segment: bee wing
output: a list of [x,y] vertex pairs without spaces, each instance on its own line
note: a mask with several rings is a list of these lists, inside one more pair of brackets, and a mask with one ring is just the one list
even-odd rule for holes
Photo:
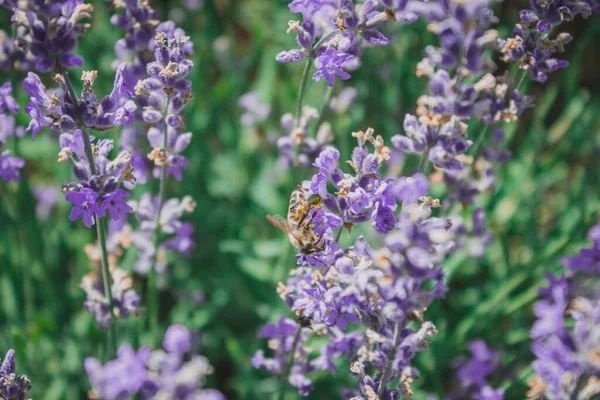
[[288,222],[286,219],[279,215],[271,216],[272,215],[267,215],[266,217],[268,221],[278,229],[285,233],[290,233],[290,227]]

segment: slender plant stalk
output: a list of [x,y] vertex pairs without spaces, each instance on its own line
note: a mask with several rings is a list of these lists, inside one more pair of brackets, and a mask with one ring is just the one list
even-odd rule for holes
[[287,364],[281,377],[279,394],[278,395],[278,400],[284,400],[285,397],[286,379],[291,371],[294,363],[295,353],[298,342],[299,341],[302,328],[302,326],[299,326],[294,338],[289,359]]
[[321,124],[324,122],[327,109],[331,101],[333,93],[333,86],[328,86],[325,95],[324,102],[320,111],[318,120],[317,121],[315,125],[313,137],[316,137],[317,135],[318,130]]
[[[158,250],[160,242],[160,218],[166,190],[167,170],[166,159],[161,166],[159,182],[158,205],[157,217],[153,233],[155,253],[153,259],[152,267],[149,272],[148,283],[148,289],[149,319],[151,332],[157,328],[159,320],[159,306],[157,284],[157,276],[156,267],[158,255]],[[166,153],[168,139],[166,125],[163,128],[163,149]],[[168,105],[169,98],[167,98],[167,103]]]
[[[109,325],[109,348],[112,355],[116,354],[116,337],[115,324],[116,318],[114,310],[114,303],[111,290],[112,284],[108,261],[108,254],[106,244],[106,233],[104,225],[101,219],[95,214],[96,230],[101,252],[101,260],[102,276],[104,289],[104,293],[108,301],[111,317],[111,321]],[[78,100],[75,94],[73,86],[67,71],[61,71],[60,73],[64,80],[70,97],[76,112],[77,121],[82,133],[84,144],[84,149],[89,166],[91,175],[96,175],[96,168],[93,155],[93,151],[89,134],[86,128],[81,121],[81,116],[78,104]]]
[[102,276],[105,295],[107,297],[112,319],[109,328],[109,350],[111,355],[115,355],[117,347],[116,338],[114,305],[111,287],[111,278],[108,261],[108,255],[106,247],[106,234],[104,224],[100,218],[96,217],[96,224],[97,234],[99,239],[101,252]]
[[426,149],[421,155],[420,161],[417,169],[417,173],[424,173],[427,167],[428,162],[429,160],[428,153],[428,149]]
[[[493,124],[486,124],[486,125],[482,132],[479,136],[477,142],[474,147],[473,160],[473,165],[475,164],[481,155],[483,150],[483,145],[487,139],[490,133]],[[518,83],[515,85],[511,85],[507,91],[509,95],[514,91],[512,90],[518,90],[524,81],[527,75],[525,69],[519,69],[519,70],[515,77],[514,82]]]
[[314,45],[309,54],[304,68],[297,99],[295,122],[296,128],[299,124],[302,110],[302,105],[306,90],[308,79],[313,62],[317,52],[320,47],[326,42],[341,32],[339,29],[331,32],[324,36]]
[[399,325],[398,323],[394,325],[393,340],[393,347],[391,352],[388,358],[386,367],[381,381],[379,386],[378,393],[378,397],[382,399],[389,380],[392,374],[392,364],[396,356],[398,344],[399,332]]
[[302,110],[302,105],[306,90],[306,87],[308,82],[308,78],[313,61],[313,57],[308,57],[303,72],[297,98],[296,112],[295,121],[296,128],[299,124],[300,119]]

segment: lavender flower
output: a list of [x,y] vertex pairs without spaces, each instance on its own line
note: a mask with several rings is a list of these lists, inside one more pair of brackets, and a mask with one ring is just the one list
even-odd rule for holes
[[[112,220],[119,220],[133,209],[124,202],[129,196],[125,191],[119,188],[123,182],[132,182],[136,179],[132,174],[131,155],[123,150],[113,161],[109,161],[108,154],[113,147],[113,141],[107,139],[101,140],[96,144],[93,151],[95,174],[90,172],[90,162],[87,158],[82,131],[77,129],[73,134],[63,133],[60,137],[61,152],[59,154],[59,161],[66,161],[72,166],[74,175],[78,178],[79,182],[66,182],[63,186],[63,191],[67,200],[73,204],[73,208],[69,217],[72,222],[81,218],[85,226],[90,227],[95,223],[95,216],[101,218],[105,216],[107,212]],[[94,141],[93,136],[89,140]]]
[[257,92],[250,92],[241,96],[238,101],[238,105],[244,112],[241,118],[241,122],[243,126],[250,127],[256,126],[266,120],[269,116],[271,112],[271,108],[270,105],[262,103]]
[[534,309],[537,319],[530,331],[532,342],[531,349],[536,358],[532,365],[536,375],[530,382],[530,388],[527,394],[528,398],[546,398],[550,400],[569,398],[591,399],[600,394],[600,382],[597,378],[600,368],[597,355],[600,350],[600,304],[598,300],[600,293],[599,277],[600,234],[600,221],[588,232],[588,237],[593,243],[593,247],[582,249],[578,255],[562,259],[565,270],[559,277],[548,276],[548,286],[540,290],[541,299],[535,304]]
[[32,193],[37,201],[36,208],[36,217],[40,220],[44,221],[47,220],[51,212],[55,206],[58,200],[59,192],[55,186],[47,185],[37,185],[32,188]]
[[449,399],[472,398],[478,400],[504,400],[504,391],[501,389],[494,389],[489,386],[487,382],[488,378],[497,370],[500,365],[500,358],[498,352],[491,350],[483,340],[479,339],[469,343],[468,347],[471,354],[470,359],[460,361],[458,366],[457,375],[460,385],[449,397]]
[[302,113],[299,122],[295,125],[293,115],[289,113],[284,114],[281,119],[281,125],[287,135],[277,138],[277,144],[280,153],[278,163],[282,168],[290,168],[294,166],[305,168],[310,167],[314,160],[326,146],[333,142],[334,138],[331,126],[327,121],[317,127],[316,137],[309,137],[309,130],[312,122],[319,119],[319,114],[317,110],[308,106],[303,106]]
[[8,350],[0,367],[0,395],[3,399],[10,400],[24,400],[27,392],[31,390],[32,385],[26,375],[16,375],[15,354],[14,349]]
[[125,75],[132,78],[134,84],[139,79],[144,79],[146,72],[146,68],[151,50],[152,45],[159,22],[157,19],[157,13],[148,2],[126,1],[125,2],[115,1],[113,4],[117,10],[123,10],[111,16],[111,23],[115,26],[125,31],[125,37],[118,40],[115,44],[115,52],[117,56],[115,63],[126,62]]
[[[12,94],[12,86],[8,82],[0,86],[0,150],[4,145],[5,141],[12,136],[18,136],[22,135],[23,130],[15,127],[15,119],[14,115],[19,112],[19,106]],[[0,152],[0,179],[6,182],[16,181],[20,180],[20,174],[19,170],[23,168],[25,164],[24,160],[19,157],[11,156],[11,151],[7,149]]]
[[[113,267],[110,269],[111,281],[111,291],[113,299],[114,313],[117,318],[125,318],[131,315],[139,315],[140,311],[140,299],[133,287],[133,281],[126,271],[119,268]],[[100,275],[96,272],[92,272],[82,278],[80,286],[86,292],[87,298],[84,305],[87,310],[94,315],[99,325],[103,329],[107,329],[111,323],[112,315],[108,300],[105,295],[103,283]]]
[[31,2],[18,2],[11,0],[4,0],[1,5],[13,11],[12,21],[15,26],[22,27],[27,31],[27,35],[22,35],[19,45],[27,54],[27,58],[35,59],[35,69],[40,72],[44,72],[54,69],[63,70],[81,66],[83,62],[82,58],[74,53],[78,37],[83,35],[89,25],[81,22],[86,19],[90,19],[94,7],[90,4],[86,4],[81,0],[63,0],[56,2],[45,3]]
[[334,48],[329,48],[316,59],[315,63],[317,70],[313,76],[313,80],[318,81],[324,77],[329,87],[333,87],[336,77],[340,77],[342,80],[346,80],[350,78],[350,74],[343,70],[342,67],[344,63],[353,57],[351,54],[341,53],[336,52]]
[[[313,76],[314,81],[325,77],[328,85],[333,86],[336,75],[345,80],[351,76],[341,68],[343,64],[345,68],[352,69],[357,68],[364,44],[375,46],[388,45],[389,41],[379,30],[384,21],[393,19],[394,10],[390,7],[381,10],[378,0],[367,0],[356,10],[352,0],[343,0],[338,2],[323,0],[293,0],[289,6],[291,12],[302,14],[304,21],[290,21],[287,33],[295,32],[300,49],[295,49],[280,52],[276,57],[277,61],[281,63],[298,62],[308,58],[310,63],[315,57],[318,70]],[[322,38],[317,41],[318,36]]]
[[[285,284],[279,284],[278,293],[296,315],[302,325],[312,327],[312,331],[301,331],[298,342],[305,341],[307,333],[325,336],[328,341],[317,358],[312,361],[302,348],[290,348],[295,323],[282,319],[277,326],[267,324],[260,336],[279,339],[274,358],[268,360],[260,350],[252,361],[254,366],[264,366],[275,374],[281,374],[285,365],[291,372],[288,380],[304,394],[311,385],[307,374],[316,369],[335,371],[334,359],[341,356],[348,360],[350,370],[359,380],[360,391],[357,398],[386,398],[399,395],[398,390],[386,388],[390,379],[400,379],[405,395],[410,393],[410,381],[418,374],[410,362],[416,353],[427,349],[427,341],[436,332],[435,325],[423,319],[423,311],[434,299],[443,296],[446,290],[442,270],[437,267],[454,248],[448,219],[431,218],[431,208],[440,206],[439,201],[427,197],[428,183],[422,173],[409,177],[381,179],[378,170],[390,159],[390,149],[370,130],[352,133],[358,143],[349,161],[353,174],[344,173],[338,166],[340,155],[336,148],[325,148],[313,163],[318,170],[311,180],[302,183],[308,194],[321,196],[324,207],[314,207],[309,213],[315,234],[321,238],[325,249],[314,254],[297,254],[299,267],[293,271]],[[351,230],[357,224],[368,224],[384,247],[372,248],[365,237],[358,237],[352,245],[342,249],[337,240],[343,229]],[[288,365],[285,361],[291,352],[295,361],[297,349],[301,361]],[[417,321],[420,326],[415,329],[409,328],[409,321]],[[369,366],[380,373],[372,376],[368,374]],[[297,371],[298,381],[291,379]],[[372,152],[366,146],[373,146]]]
[[191,332],[182,325],[173,325],[166,331],[163,342],[164,350],[152,350],[147,347],[143,347],[136,351],[128,344],[122,345],[115,360],[110,361],[104,365],[94,358],[86,358],[85,367],[95,392],[103,400],[119,400],[138,395],[142,399],[174,398],[208,400],[225,400],[224,396],[216,390],[204,388],[206,377],[214,371],[205,357],[197,355],[187,356],[191,346]]
[[[194,210],[196,204],[190,196],[186,196],[181,200],[173,198],[168,200],[159,208],[159,199],[147,193],[138,201],[129,201],[139,222],[140,230],[132,235],[132,242],[138,251],[138,259],[135,265],[136,273],[146,274],[151,270],[154,260],[158,259],[157,271],[164,272],[165,267],[164,263],[166,250],[176,251],[188,257],[195,244],[192,238],[193,228],[191,224],[181,222],[181,216]],[[157,226],[163,234],[171,235],[156,249],[153,234]]]
[[78,127],[84,126],[97,131],[105,130],[117,125],[132,123],[136,106],[134,102],[130,100],[121,101],[128,98],[131,94],[125,84],[123,73],[124,65],[116,71],[114,88],[110,94],[98,101],[93,90],[93,84],[97,77],[97,71],[89,71],[82,74],[84,85],[81,96],[77,101],[78,104],[74,104],[69,92],[68,85],[63,76],[57,75],[53,78],[60,84],[60,89],[48,95],[45,87],[38,76],[30,72],[24,81],[23,86],[30,96],[31,100],[25,110],[30,115],[31,120],[27,130],[32,132],[33,140],[42,128],[47,126],[54,130],[65,132],[73,131]]
[[[275,375],[282,375],[286,373],[286,368],[288,367],[289,355],[293,347],[294,357],[294,364],[287,379],[290,384],[297,389],[302,396],[307,396],[312,390],[312,381],[307,376],[308,373],[314,371],[314,367],[309,363],[307,350],[302,345],[308,338],[308,334],[306,330],[302,330],[298,323],[288,318],[280,318],[277,324],[268,324],[264,326],[259,334],[260,338],[269,339],[269,347],[274,353],[272,358],[267,358],[262,350],[259,350],[252,359],[251,363],[254,368],[259,368],[263,367],[271,373]],[[298,339],[295,338],[298,333]]]
[[355,88],[351,87],[346,87],[342,90],[341,90],[337,96],[332,98],[329,104],[329,108],[337,114],[340,115],[345,114],[350,108],[358,96],[358,92]]

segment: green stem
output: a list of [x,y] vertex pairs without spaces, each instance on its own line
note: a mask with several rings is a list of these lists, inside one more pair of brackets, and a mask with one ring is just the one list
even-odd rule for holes
[[308,78],[313,61],[312,57],[309,57],[306,62],[301,80],[300,86],[297,99],[296,111],[295,122],[295,127],[299,126],[302,109],[302,105],[306,90],[306,87],[308,82]]
[[397,349],[398,345],[399,333],[399,324],[395,324],[392,343],[393,343],[393,347],[387,361],[387,364],[381,381],[379,386],[378,393],[378,397],[382,399],[389,380],[391,376],[392,372],[392,364],[396,356]]
[[477,142],[474,147],[473,160],[472,164],[474,165],[480,156],[482,152],[483,148],[483,143],[486,141],[489,134],[491,130],[491,124],[486,124],[483,130],[478,137]]
[[278,397],[279,400],[284,400],[285,397],[286,379],[290,372],[293,366],[294,362],[296,348],[301,335],[302,326],[299,326],[294,338],[289,359],[287,364],[281,377],[279,394]]
[[[115,325],[116,317],[114,311],[114,303],[112,295],[112,284],[108,261],[108,255],[106,243],[106,233],[104,225],[101,219],[96,215],[95,217],[96,227],[101,253],[102,276],[105,295],[107,299],[111,316],[111,320],[109,328],[109,347],[112,355],[116,355],[116,336]],[[76,112],[77,121],[83,137],[84,145],[84,150],[89,166],[91,175],[97,174],[90,137],[88,132],[81,120],[81,116],[78,104],[78,100],[75,94],[73,86],[67,71],[59,71],[64,80],[70,97]]]
[[[157,217],[153,233],[154,241],[155,254],[154,254],[152,266],[149,272],[148,283],[148,296],[150,329],[152,332],[158,327],[159,317],[159,306],[157,284],[157,274],[156,267],[160,242],[160,232],[161,228],[160,223],[161,212],[164,201],[166,189],[167,171],[166,159],[161,166],[159,182],[158,205]],[[168,138],[167,133],[167,128],[163,126],[163,150],[167,152],[167,142]],[[165,152],[165,158],[167,156]]]
[[426,169],[429,160],[428,155],[428,149],[425,149],[425,150],[421,155],[420,161],[417,169],[417,173],[424,173]]
[[106,244],[106,234],[104,224],[102,220],[96,216],[96,223],[97,235],[99,239],[101,252],[102,278],[103,278],[104,294],[108,300],[109,308],[110,306],[111,322],[109,328],[109,350],[111,355],[114,356],[117,348],[116,339],[115,323],[116,319],[114,311],[114,304],[112,294],[112,287],[108,261],[108,254]]
[[310,56],[310,58],[314,58],[315,55],[318,50],[324,43],[328,41],[335,36],[336,36],[341,33],[341,30],[337,29],[335,30],[330,32],[326,35],[321,38],[313,47]]
[[315,125],[314,133],[313,137],[316,137],[317,135],[318,130],[320,126],[324,121],[326,112],[327,112],[327,107],[329,106],[333,93],[333,86],[328,86],[325,95],[324,102],[320,111],[319,116],[319,117],[316,124]]
[[297,99],[296,111],[295,120],[295,128],[299,125],[302,109],[302,105],[305,94],[311,67],[314,59],[319,48],[326,42],[335,36],[342,32],[338,29],[331,32],[324,36],[314,45],[309,54],[304,68]]
[[[490,133],[493,124],[486,124],[486,125],[481,134],[480,134],[474,147],[473,160],[472,164],[474,165],[478,160],[483,150],[483,145],[487,139]],[[512,92],[515,90],[518,90],[524,81],[527,75],[525,69],[519,69],[512,84],[507,91],[507,96],[512,96]],[[517,82],[516,86],[513,82]]]

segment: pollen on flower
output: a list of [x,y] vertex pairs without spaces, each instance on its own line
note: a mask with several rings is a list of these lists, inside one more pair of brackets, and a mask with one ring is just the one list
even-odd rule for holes
[[437,208],[441,207],[441,203],[440,203],[439,199],[435,199],[430,196],[420,196],[418,200],[432,208]]
[[72,154],[73,154],[70,148],[68,147],[63,147],[58,154],[58,160],[56,161],[61,162],[68,161],[72,159]]
[[288,28],[286,31],[287,34],[291,33],[289,32],[294,32],[299,30],[300,28],[301,30],[300,21],[297,21],[291,20],[289,21],[288,22]]
[[170,62],[159,72],[159,76],[164,77],[172,78],[178,74],[178,64],[174,62]]
[[168,165],[167,156],[167,152],[163,149],[153,149],[147,156],[149,160],[153,161],[156,166],[159,166]]
[[92,4],[86,3],[81,3],[76,6],[69,20],[72,24],[76,24],[83,19],[91,19],[92,17],[91,13],[93,12],[94,8]]
[[277,287],[277,294],[284,300],[287,293],[287,289],[285,285],[281,282],[278,282]]

